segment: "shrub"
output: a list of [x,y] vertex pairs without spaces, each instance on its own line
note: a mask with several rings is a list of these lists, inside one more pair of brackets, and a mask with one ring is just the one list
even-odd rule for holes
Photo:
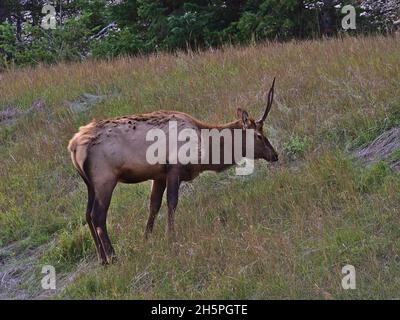
[[17,51],[17,43],[15,33],[15,27],[7,23],[2,23],[0,26],[0,70],[8,67],[12,63],[15,58]]
[[283,148],[286,154],[291,158],[295,158],[304,156],[305,152],[309,149],[310,144],[310,140],[307,136],[302,137],[296,134],[294,134],[290,136],[289,141],[285,142],[283,146]]
[[99,40],[94,40],[90,45],[92,57],[114,57],[119,55],[136,54],[144,50],[145,50],[143,41],[136,32],[128,28],[125,28],[120,31],[114,31],[109,34],[106,38]]

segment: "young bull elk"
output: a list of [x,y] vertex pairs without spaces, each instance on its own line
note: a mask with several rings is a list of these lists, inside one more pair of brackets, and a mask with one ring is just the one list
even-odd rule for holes
[[[278,155],[266,137],[263,131],[263,125],[270,111],[273,100],[275,79],[269,92],[267,105],[264,113],[261,118],[256,121],[249,117],[248,113],[241,109],[237,110],[238,120],[222,125],[210,125],[199,121],[187,114],[175,111],[160,111],[139,115],[128,116],[99,121],[94,120],[86,126],[81,127],[70,141],[68,146],[74,166],[86,184],[88,193],[88,200],[86,214],[86,219],[96,246],[99,258],[103,264],[111,263],[115,257],[115,252],[111,244],[106,227],[106,218],[113,191],[118,182],[129,183],[137,183],[149,180],[153,180],[150,199],[150,212],[145,232],[145,239],[152,232],[155,219],[162,202],[163,193],[167,188],[167,198],[168,216],[166,229],[168,237],[173,238],[174,234],[174,215],[178,201],[178,193],[181,181],[191,181],[205,170],[220,171],[234,165],[237,161],[206,164],[198,163],[183,164],[179,162],[169,161],[171,156],[171,149],[167,155],[166,163],[150,164],[146,156],[146,151],[152,143],[147,140],[147,133],[152,129],[159,129],[167,131],[169,121],[176,121],[179,130],[189,128],[198,132],[203,129],[225,130],[232,131],[237,130],[242,134],[248,132],[252,134],[254,152],[253,159],[263,159],[270,162],[278,161]],[[222,154],[225,139],[220,139],[217,149]],[[245,150],[245,142],[243,138],[240,147]]]

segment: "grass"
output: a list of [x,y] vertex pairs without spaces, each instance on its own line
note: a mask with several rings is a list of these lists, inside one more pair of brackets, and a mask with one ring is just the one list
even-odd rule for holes
[[302,157],[308,151],[309,147],[309,143],[308,138],[307,136],[303,137],[299,136],[295,134],[296,135],[291,135],[288,140],[288,141],[283,144],[283,150],[286,154],[288,156],[293,159],[297,157]]
[[400,112],[397,110],[382,119],[381,118],[377,119],[371,119],[368,128],[361,128],[358,130],[356,138],[351,142],[351,147],[363,147],[365,146],[381,134],[386,131],[394,127],[400,126]]
[[[384,130],[399,124],[400,102],[400,41],[395,36],[333,40],[262,44],[248,47],[232,47],[199,53],[160,54],[142,57],[57,65],[10,71],[0,75],[0,109],[12,106],[27,110],[36,99],[45,100],[46,111],[20,118],[14,125],[0,127],[0,246],[20,241],[20,251],[50,243],[37,262],[37,279],[43,264],[53,264],[60,276],[76,273],[74,279],[56,296],[60,298],[110,299],[148,298],[295,299],[400,298],[400,261],[397,250],[400,244],[400,178],[383,163],[365,169],[351,158],[349,150],[368,143]],[[84,224],[86,193],[84,185],[73,168],[65,145],[77,128],[92,119],[163,109],[177,109],[211,122],[232,121],[237,107],[246,108],[254,118],[260,114],[265,103],[265,94],[273,76],[277,76],[276,99],[268,121],[267,134],[280,155],[280,164],[272,166],[258,162],[254,176],[237,178],[231,170],[218,175],[211,173],[204,174],[183,190],[176,218],[177,243],[170,245],[165,238],[165,204],[156,223],[154,234],[148,243],[143,243],[143,232],[148,213],[149,182],[132,186],[120,184],[115,191],[108,219],[110,234],[120,261],[105,268],[97,264],[88,228]],[[107,99],[85,113],[71,113],[67,105],[85,92],[107,95]],[[355,265],[357,275],[357,290],[343,290],[341,268],[347,264]],[[83,261],[89,265],[87,272],[76,272]]]

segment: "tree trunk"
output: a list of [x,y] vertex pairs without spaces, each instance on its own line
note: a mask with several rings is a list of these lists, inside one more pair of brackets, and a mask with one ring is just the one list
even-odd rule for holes
[[319,14],[319,18],[321,34],[324,36],[330,36],[334,35],[337,31],[337,19],[336,10],[334,7],[336,1],[332,0],[324,0],[324,5],[323,5]]

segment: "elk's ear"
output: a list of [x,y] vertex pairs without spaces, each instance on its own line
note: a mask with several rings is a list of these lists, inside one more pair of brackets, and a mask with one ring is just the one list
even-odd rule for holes
[[249,119],[249,117],[248,112],[240,108],[237,109],[237,114],[238,118],[242,120],[244,127],[247,128],[251,123]]

